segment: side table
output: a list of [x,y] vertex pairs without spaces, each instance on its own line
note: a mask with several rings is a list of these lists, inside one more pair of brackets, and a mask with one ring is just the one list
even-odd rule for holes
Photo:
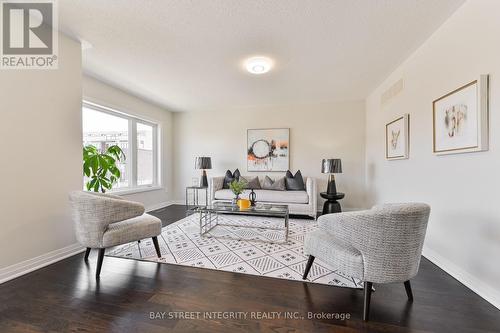
[[[185,192],[185,202],[186,210],[188,211],[201,207],[206,207],[208,204],[208,187],[202,186],[187,186]],[[204,205],[200,205],[199,202],[199,191],[204,189],[205,193],[205,201]],[[192,192],[192,201],[188,200],[190,199],[189,195],[191,190]]]
[[322,192],[321,191],[320,196],[326,200],[324,204],[322,213],[323,215],[332,213],[336,213],[341,212],[341,206],[339,202],[337,200],[344,198],[345,194],[343,193],[338,192],[333,194],[330,194],[326,192]]

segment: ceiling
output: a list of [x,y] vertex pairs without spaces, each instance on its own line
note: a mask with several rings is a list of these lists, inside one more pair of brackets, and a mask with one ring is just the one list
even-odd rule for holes
[[[315,103],[362,99],[423,42],[462,4],[464,0],[203,0],[149,0],[65,0],[59,2],[60,29],[72,37],[92,44],[82,52],[84,72],[172,111],[207,111],[228,108],[240,109],[263,105]],[[262,75],[252,75],[244,71],[242,62],[245,58],[257,55],[267,56],[275,60],[274,70]]]

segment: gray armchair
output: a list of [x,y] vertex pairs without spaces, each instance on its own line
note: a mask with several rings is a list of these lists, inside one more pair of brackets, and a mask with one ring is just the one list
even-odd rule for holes
[[418,272],[421,255],[430,209],[429,205],[418,203],[388,204],[376,206],[370,210],[322,215],[318,220],[319,229],[306,235],[304,246],[304,253],[310,256],[303,276],[305,280],[316,256],[329,264],[333,268],[346,274],[364,281],[364,304],[363,319],[368,321],[370,300],[373,283],[383,283],[404,282],[408,298],[411,302],[413,298],[410,281]]
[[76,191],[69,194],[72,211],[72,217],[75,224],[76,237],[79,243],[87,248],[84,259],[86,262],[92,248],[99,249],[99,251],[96,274],[96,278],[99,278],[105,251],[106,248],[151,237],[157,253],[158,257],[161,257],[160,248],[158,242],[157,237],[161,232],[162,224],[160,219],[145,213],[145,209],[143,205],[139,203],[125,200],[119,196],[90,192]]

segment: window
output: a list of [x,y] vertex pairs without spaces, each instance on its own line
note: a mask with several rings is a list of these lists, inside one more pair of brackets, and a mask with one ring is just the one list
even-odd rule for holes
[[[126,157],[125,161],[118,164],[121,173],[121,177],[112,189],[121,190],[155,186],[158,185],[157,166],[158,161],[157,126],[156,124],[104,107],[92,103],[84,102],[82,111],[83,139],[83,145],[92,145],[101,151],[105,151],[110,145],[118,145],[123,151]],[[87,181],[86,176],[84,178],[84,185]]]
[[[83,106],[83,142],[84,146],[89,145],[93,145],[101,151],[105,151],[110,145],[118,145],[123,151],[127,159],[117,165],[121,172],[121,177],[118,182],[114,185],[114,188],[125,188],[129,186],[130,163],[129,143],[128,120],[108,113],[105,113]],[[89,180],[84,177],[84,184]]]
[[141,123],[137,123],[137,185],[152,185],[154,181],[153,172],[153,168],[150,167],[154,164],[153,147],[154,143],[153,137],[154,133],[153,126]]

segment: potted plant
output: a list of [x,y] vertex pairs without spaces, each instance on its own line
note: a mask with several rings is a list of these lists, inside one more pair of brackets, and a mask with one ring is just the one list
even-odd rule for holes
[[100,152],[95,146],[91,145],[83,146],[83,172],[85,176],[89,178],[86,184],[87,191],[91,191],[105,193],[106,190],[111,190],[113,186],[121,176],[121,172],[115,163],[125,160],[125,156],[122,150],[119,146],[115,145],[110,146],[104,152]]
[[236,205],[238,200],[239,200],[239,195],[242,194],[245,189],[247,185],[247,182],[242,180],[238,181],[237,180],[233,180],[229,185],[230,190],[235,194],[235,197],[232,202],[235,206]]

